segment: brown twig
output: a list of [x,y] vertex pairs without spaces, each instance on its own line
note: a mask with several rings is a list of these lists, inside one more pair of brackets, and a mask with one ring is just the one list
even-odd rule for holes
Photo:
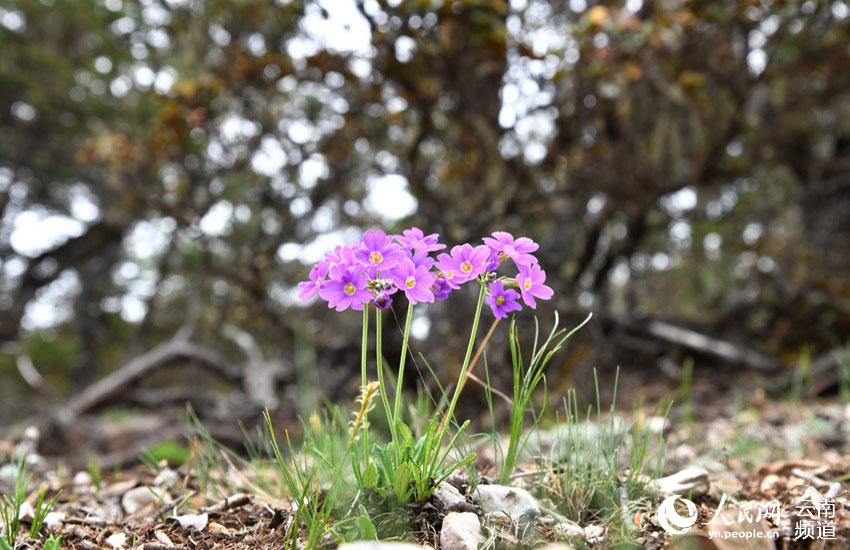
[[472,375],[472,371],[490,339],[499,323],[500,319],[494,319],[494,320],[476,351],[471,361],[463,380],[459,381],[460,387],[458,392],[462,391],[467,381]]
[[512,406],[513,402],[512,398],[500,390],[487,384],[487,383],[475,375],[469,372],[468,378],[480,385],[482,388],[487,389],[499,397],[504,401],[510,406]]

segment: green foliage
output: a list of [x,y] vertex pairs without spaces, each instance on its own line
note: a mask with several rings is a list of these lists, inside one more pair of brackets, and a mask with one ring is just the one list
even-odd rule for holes
[[432,494],[437,485],[457,469],[469,465],[475,458],[475,454],[468,454],[455,461],[447,461],[453,451],[456,441],[469,425],[469,420],[460,425],[445,450],[440,443],[438,419],[434,418],[427,430],[421,437],[416,440],[405,423],[397,423],[397,439],[382,446],[376,445],[372,450],[372,455],[364,470],[354,472],[361,487],[378,491],[384,496],[391,495],[402,503],[425,500]]
[[29,480],[25,463],[23,457],[19,461],[15,476],[13,480],[11,496],[0,495],[0,518],[3,524],[2,540],[5,545],[12,549],[16,546],[19,528],[20,528],[20,511],[27,495],[27,487]]
[[190,449],[180,441],[174,440],[167,440],[153,446],[144,452],[142,459],[146,464],[156,466],[160,461],[165,461],[172,466],[180,466],[186,464],[191,453]]
[[[559,318],[556,311],[553,327],[547,338],[540,344],[539,339],[539,325],[535,317],[535,333],[530,361],[527,368],[524,363],[516,321],[512,320],[510,326],[509,340],[512,360],[513,388],[509,444],[503,460],[502,483],[507,483],[516,464],[516,460],[528,441],[528,437],[536,430],[539,420],[535,421],[531,430],[525,431],[525,418],[528,413],[532,397],[541,381],[545,382],[544,371],[554,355],[561,350],[566,341],[592,319],[591,315],[569,332],[563,329],[558,330]],[[540,410],[534,414],[535,418],[540,419],[540,414],[546,407],[545,401]]]
[[44,543],[43,550],[60,550],[61,546],[61,536],[55,536],[51,535]]
[[61,492],[61,490],[49,499],[46,499],[46,492],[44,491],[40,492],[34,507],[33,518],[30,528],[30,537],[35,538],[37,537],[43,527],[45,518],[55,504]]
[[99,461],[96,456],[91,456],[87,462],[86,467],[88,472],[97,491],[100,491],[102,486],[102,473]]
[[[230,476],[216,476],[216,473],[226,471],[226,466],[224,457],[229,456],[238,463],[240,459],[232,451],[216,441],[189,405],[187,411],[187,419],[192,447],[190,454],[192,460],[191,469],[202,493],[212,493],[220,497],[232,495],[236,488]],[[257,451],[258,447],[252,446],[251,448]],[[271,456],[270,453],[262,456]],[[263,436],[258,440],[263,441]],[[250,441],[250,437],[245,439]]]
[[812,353],[811,346],[807,345],[803,345],[799,351],[799,355],[794,373],[791,397],[797,400],[802,400],[814,383],[811,370],[812,360]]
[[[24,459],[21,458],[12,483],[12,495],[0,495],[0,519],[3,523],[3,532],[0,541],[0,548],[15,548],[18,538],[18,532],[21,526],[20,518],[22,506],[27,497],[27,489],[30,479]],[[33,511],[33,518],[29,530],[30,537],[37,538],[44,524],[44,519],[53,507],[61,492],[55,494],[51,498],[47,498],[47,491],[42,491],[38,494]]]
[[[564,405],[564,423],[558,425],[550,455],[541,470],[540,482],[544,495],[554,502],[559,512],[572,520],[585,524],[590,521],[600,521],[607,525],[612,540],[629,541],[633,512],[649,508],[645,486],[648,479],[659,476],[663,467],[663,434],[652,434],[644,425],[627,425],[616,413],[616,384],[615,380],[614,397],[606,418],[603,414],[597,382],[595,409],[590,406],[582,415],[574,389],[569,392]],[[657,454],[657,461],[653,464],[650,459],[653,449]]]
[[[304,459],[300,463],[292,447],[288,434],[286,436],[286,443],[289,459],[285,458],[279,447],[270,415],[265,411],[265,420],[277,467],[289,495],[295,505],[295,511],[287,533],[287,538],[295,549],[302,526],[306,534],[305,544],[307,548],[314,548],[323,534],[330,530],[331,511],[334,505],[332,492],[322,492],[319,484],[318,473],[322,467],[317,463],[310,464],[306,459],[307,455],[303,455]],[[320,463],[324,461],[324,467],[331,457],[323,455],[318,457]],[[320,442],[328,442],[330,438],[320,438]],[[343,462],[337,459],[335,463]],[[320,450],[314,446],[313,450]]]

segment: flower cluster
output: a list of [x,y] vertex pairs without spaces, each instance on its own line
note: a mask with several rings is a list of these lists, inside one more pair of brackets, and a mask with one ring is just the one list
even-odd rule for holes
[[[311,269],[308,281],[299,283],[299,299],[306,301],[318,294],[330,307],[339,311],[350,309],[361,311],[370,302],[380,309],[388,309],[399,291],[412,304],[445,300],[454,291],[472,280],[486,286],[487,302],[496,318],[505,319],[509,313],[523,309],[520,301],[532,309],[536,308],[536,299],[550,299],[554,291],[545,284],[546,276],[533,253],[538,249],[537,243],[526,237],[516,238],[509,233],[498,231],[483,239],[483,245],[459,244],[433,258],[432,254],[447,249],[436,234],[425,235],[421,229],[414,227],[403,231],[401,235],[388,235],[379,230],[368,230],[358,242],[336,248]],[[512,276],[500,276],[497,272],[509,259],[519,272]]]

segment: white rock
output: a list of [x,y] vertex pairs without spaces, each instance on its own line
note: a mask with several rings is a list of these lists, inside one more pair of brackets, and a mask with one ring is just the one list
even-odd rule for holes
[[155,503],[161,498],[162,494],[155,489],[148,487],[142,486],[131,489],[124,494],[121,500],[122,507],[127,515],[132,515],[146,507]]
[[451,512],[444,517],[440,537],[441,550],[476,550],[483,541],[480,520],[476,514],[468,512]]
[[206,528],[208,521],[208,513],[203,513],[201,514],[190,514],[171,517],[178,522],[182,528],[187,529],[191,528],[200,531],[204,530]]
[[457,511],[467,511],[472,508],[456,487],[444,481],[438,485],[433,494],[434,497],[443,504],[443,508],[446,512]]
[[707,469],[700,467],[693,466],[684,469],[669,476],[650,481],[650,486],[656,491],[665,495],[671,495],[675,494],[680,495],[688,494],[699,495],[705,494],[709,489],[709,475]]
[[575,522],[567,520],[568,521],[561,521],[553,526],[553,530],[560,535],[570,537],[585,537],[585,530]]
[[584,535],[589,544],[595,545],[603,541],[604,537],[605,531],[604,527],[597,525],[589,525],[584,528]]
[[84,471],[80,471],[75,474],[73,478],[72,483],[75,487],[89,487],[93,485],[93,481],[92,477],[88,472]]
[[25,522],[30,522],[34,517],[35,512],[33,507],[28,501],[24,501],[21,505],[18,515],[18,519]]
[[45,516],[44,520],[44,524],[48,531],[52,532],[58,530],[62,525],[66,517],[66,514],[62,512],[48,512]]
[[541,515],[541,510],[535,498],[526,490],[513,487],[498,485],[479,485],[477,491],[477,500],[483,511],[488,514],[503,514],[516,523],[525,523],[533,520]]
[[430,548],[411,543],[391,542],[367,541],[354,541],[356,542],[345,543],[339,546],[337,550],[421,550]]
[[158,473],[154,480],[154,485],[161,487],[174,487],[178,483],[179,479],[178,473],[169,468],[165,468]]
[[120,532],[112,535],[107,538],[105,542],[115,550],[121,549],[126,546],[127,538],[126,534]]

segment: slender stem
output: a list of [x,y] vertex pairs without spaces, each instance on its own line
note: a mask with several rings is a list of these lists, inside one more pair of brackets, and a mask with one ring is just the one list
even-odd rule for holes
[[443,424],[440,430],[438,441],[442,441],[444,435],[453,416],[454,412],[466,375],[470,362],[477,334],[480,317],[483,306],[486,288],[486,285],[482,284],[480,290],[471,332],[464,361],[458,377],[458,382],[455,388],[452,399],[443,419]]
[[499,323],[500,319],[494,319],[494,320],[478,347],[470,363],[465,377],[459,381],[461,392],[468,379],[472,378],[480,383],[480,381],[472,373],[472,371],[475,367],[487,344],[494,333]]
[[[362,324],[361,355],[361,395],[368,384],[368,338],[369,308],[368,304],[364,306]],[[368,439],[369,431],[366,425],[363,430],[362,446],[365,458],[368,451],[369,445]],[[351,446],[352,440],[348,445]]]
[[380,393],[385,412],[389,425],[391,434],[393,441],[396,441],[396,432],[395,425],[392,419],[392,411],[389,404],[384,378],[383,369],[382,342],[382,311],[376,308],[376,354],[377,370]]
[[402,352],[400,357],[398,374],[396,386],[396,392],[392,422],[394,423],[399,419],[400,413],[404,370],[408,351],[408,345],[414,304],[409,302],[403,336]]
[[367,376],[368,354],[368,333],[369,311],[368,304],[363,309],[362,331],[361,348],[361,388],[365,387],[368,383]]

